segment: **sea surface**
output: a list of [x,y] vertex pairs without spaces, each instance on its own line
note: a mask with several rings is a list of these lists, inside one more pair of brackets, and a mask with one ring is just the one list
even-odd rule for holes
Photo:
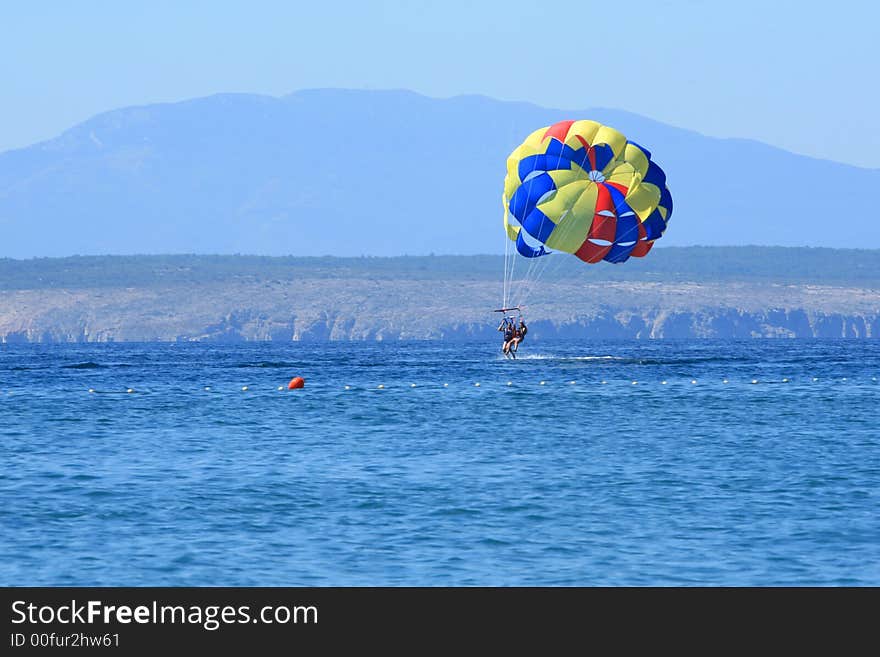
[[[0,585],[284,585],[648,585],[671,586],[880,585],[880,340],[525,342],[516,361],[503,360],[497,343],[345,343],[0,345]],[[285,384],[295,375],[306,378],[305,389],[288,391]]]

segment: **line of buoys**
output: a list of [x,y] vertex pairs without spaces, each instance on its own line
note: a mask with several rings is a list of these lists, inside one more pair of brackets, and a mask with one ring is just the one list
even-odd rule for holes
[[[299,389],[304,388],[305,380],[298,376],[291,379],[286,386],[277,386],[278,391]],[[765,383],[773,384],[774,380],[762,380],[754,378],[744,382],[753,385]],[[539,380],[537,385],[542,386],[552,385],[552,381]],[[788,377],[784,377],[774,382],[789,383],[793,381]],[[630,380],[629,385],[636,386],[645,383],[637,380]],[[418,383],[409,383],[408,388],[414,389],[423,385]],[[88,394],[94,394],[102,392],[93,388],[88,388]],[[132,394],[137,391],[133,388],[125,388],[124,393]],[[383,390],[389,388],[384,384],[377,384],[376,389]],[[241,392],[247,392],[251,389],[247,384],[241,387]],[[571,380],[563,383],[570,385],[576,385],[579,381]],[[212,386],[204,386],[203,390],[209,393],[213,390]],[[511,388],[515,382],[507,380],[504,385]],[[660,380],[659,384],[665,386],[669,384],[669,380]],[[809,377],[812,382],[820,382],[820,377]],[[729,378],[723,378],[721,384],[730,384]],[[693,385],[698,384],[698,379],[692,379],[688,382]],[[600,379],[599,385],[607,385],[609,381]],[[473,387],[482,387],[481,382],[473,382]],[[447,382],[442,384],[442,388],[449,388],[451,384]],[[848,377],[841,377],[839,381],[844,382],[849,381]],[[344,390],[350,390],[354,388],[350,385],[345,385]],[[877,382],[878,376],[872,376],[870,381]],[[8,394],[12,394],[10,390]]]
[[[545,386],[552,385],[552,381],[540,380],[536,383],[540,386]],[[634,386],[643,384],[645,381],[631,380],[630,385]],[[758,379],[751,379],[746,382],[750,384],[760,384],[762,381]],[[785,377],[777,381],[784,383],[792,382],[791,378]],[[688,381],[692,385],[696,385],[700,383],[697,379],[692,379]],[[515,384],[511,381],[507,381],[503,384],[509,388]],[[658,382],[661,385],[668,385],[671,383],[667,380],[662,380]],[[575,380],[564,382],[569,385],[575,385],[579,382]],[[422,384],[411,383],[408,387],[413,388],[419,387]],[[597,383],[604,385],[610,384],[608,380],[601,380]],[[719,381],[723,384],[729,384],[730,380],[726,378]],[[474,382],[473,387],[481,387],[481,382]],[[389,387],[381,383],[377,388],[384,389]],[[451,385],[443,382],[442,387],[447,388]],[[812,381],[817,382],[819,378],[813,377]],[[347,390],[351,387],[347,385],[343,387]],[[871,379],[876,382],[876,376]]]

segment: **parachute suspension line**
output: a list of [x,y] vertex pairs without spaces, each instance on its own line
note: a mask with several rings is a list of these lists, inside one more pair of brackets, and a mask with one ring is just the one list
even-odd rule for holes
[[514,278],[515,268],[518,254],[515,248],[511,247],[509,238],[507,239],[508,247],[510,250],[510,259],[508,289],[508,295],[504,307],[508,307],[512,299],[512,289]]
[[528,291],[532,286],[535,270],[543,264],[534,262],[541,259],[549,258],[551,254],[547,254],[538,258],[534,258],[530,259],[529,266],[526,274],[521,280],[517,290],[517,295],[514,300],[514,305],[519,306],[523,305],[525,300],[528,296]]
[[[510,307],[510,303],[512,295],[513,278],[517,256],[517,250],[513,247],[505,229],[504,240],[505,244],[504,263],[504,275],[502,308]],[[509,211],[506,207],[505,212]]]
[[512,247],[511,241],[505,231],[504,239],[505,241],[504,284],[502,305],[501,308],[507,308],[511,306],[512,289],[515,266],[516,265],[517,253],[516,249]]
[[502,303],[501,308],[507,308],[508,286],[508,276],[509,268],[508,264],[509,250],[509,238],[505,231],[504,237],[505,241],[504,262],[504,275],[502,289]]
[[[512,300],[516,306],[520,306],[520,300],[522,296],[522,291],[529,283],[536,264],[535,261],[541,259],[537,257],[528,258],[528,266],[526,272],[519,282],[516,289],[517,293]],[[525,230],[523,227],[521,230]]]
[[[534,261],[540,258],[529,258],[529,266],[526,274],[517,287],[517,292],[520,291],[524,283],[529,279],[531,272],[535,265]],[[528,180],[529,185],[527,189],[526,199],[531,198],[531,191],[534,181],[537,176],[533,176]],[[513,298],[512,288],[514,284],[512,266],[511,269],[511,281],[509,286],[511,294],[511,298]],[[535,162],[532,169],[527,176],[537,171],[537,160]],[[513,252],[513,264],[515,264],[518,253],[515,249]],[[520,223],[520,231],[525,230],[518,218],[517,219],[518,223]],[[502,307],[508,307],[507,303]]]

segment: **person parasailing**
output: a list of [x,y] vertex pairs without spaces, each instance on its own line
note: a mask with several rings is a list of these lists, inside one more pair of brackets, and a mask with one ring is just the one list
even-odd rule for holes
[[514,334],[508,345],[508,351],[512,352],[515,357],[518,347],[523,341],[528,331],[528,329],[522,317],[520,317],[518,326],[514,326]]
[[528,329],[520,312],[518,322],[512,316],[508,316],[506,313],[511,310],[521,311],[518,307],[513,309],[502,309],[498,312],[505,312],[504,316],[497,330],[503,334],[503,341],[502,352],[509,358],[516,358],[516,352],[519,345],[524,339]]
[[510,357],[510,346],[515,337],[516,331],[516,326],[513,318],[505,315],[502,320],[498,328],[498,331],[502,332],[503,338],[502,352],[508,357]]

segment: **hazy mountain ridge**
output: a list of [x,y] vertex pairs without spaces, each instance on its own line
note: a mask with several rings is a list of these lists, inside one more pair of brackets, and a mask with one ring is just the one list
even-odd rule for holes
[[476,96],[435,99],[404,91],[324,90],[301,91],[281,98],[243,94],[224,94],[175,103],[126,108],[101,114],[49,141],[0,154],[0,256],[20,257],[112,253],[243,253],[315,255],[385,255],[443,253],[499,253],[503,247],[500,197],[506,156],[532,129],[569,117],[593,118],[613,126],[648,148],[666,171],[675,202],[675,214],[663,242],[666,246],[744,244],[862,247],[879,243],[880,227],[865,210],[873,206],[872,192],[880,186],[880,171],[800,156],[749,140],[712,138],[621,111],[604,109],[558,110]]

